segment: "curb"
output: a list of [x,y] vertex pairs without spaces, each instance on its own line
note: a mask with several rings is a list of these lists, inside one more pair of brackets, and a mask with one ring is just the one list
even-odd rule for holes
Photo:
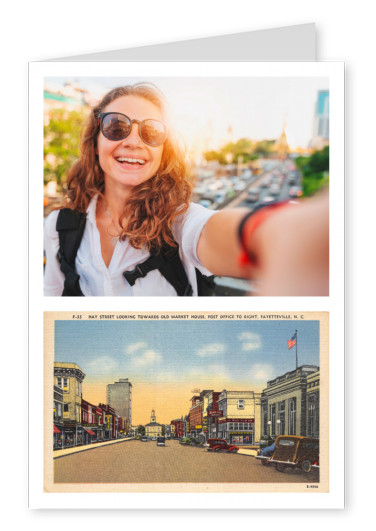
[[109,445],[115,444],[123,442],[127,442],[135,438],[130,438],[128,439],[118,439],[101,443],[97,443],[90,445],[84,445],[80,447],[76,447],[59,450],[54,451],[53,459],[58,459],[71,454],[88,451],[103,447]]

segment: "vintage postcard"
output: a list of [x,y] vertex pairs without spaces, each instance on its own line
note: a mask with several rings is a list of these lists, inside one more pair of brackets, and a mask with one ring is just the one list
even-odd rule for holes
[[258,313],[235,312],[93,313],[45,312],[44,402],[44,488],[47,493],[127,492],[132,493],[329,493],[329,379],[328,314],[324,312]]

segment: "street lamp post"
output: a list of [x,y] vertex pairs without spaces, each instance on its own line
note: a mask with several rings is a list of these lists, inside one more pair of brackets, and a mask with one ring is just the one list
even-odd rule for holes
[[270,439],[272,435],[271,430],[271,426],[272,422],[269,420],[267,423],[269,427],[269,433]]

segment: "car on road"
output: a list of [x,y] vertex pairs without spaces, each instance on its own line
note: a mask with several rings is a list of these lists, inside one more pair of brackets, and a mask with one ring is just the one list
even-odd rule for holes
[[283,472],[287,467],[292,468],[301,469],[303,472],[308,473],[314,468],[319,468],[319,440],[314,438],[309,437],[286,435],[277,437],[272,455],[270,457],[261,455],[257,455],[256,458],[266,462],[268,464],[275,464],[276,470]]
[[274,452],[275,446],[275,442],[273,442],[273,443],[268,446],[267,446],[262,449],[260,449],[257,455],[260,457],[262,457],[261,462],[262,465],[269,465],[270,463],[270,459],[272,456]]
[[245,200],[248,202],[257,202],[259,198],[259,190],[257,189],[250,189],[248,192],[248,194]]
[[267,447],[271,445],[275,442],[275,438],[272,437],[268,435],[264,435],[260,440],[260,451]]
[[273,183],[270,187],[269,194],[273,196],[278,196],[280,192],[281,188],[277,183]]
[[289,195],[294,198],[301,197],[303,193],[301,189],[297,186],[292,186],[289,191]]
[[268,195],[266,196],[262,199],[262,204],[270,204],[276,201],[276,198],[274,196]]
[[208,208],[212,206],[213,202],[211,200],[207,199],[200,199],[198,202],[198,203],[206,208]]
[[160,436],[162,437],[157,437],[157,446],[165,446],[165,437],[164,437]]
[[236,453],[239,451],[239,447],[227,442],[225,439],[216,439],[212,438],[214,439],[208,439],[207,444],[207,451],[219,452]]
[[140,440],[142,441],[140,442],[147,442],[148,441],[148,437],[146,436],[141,436]]

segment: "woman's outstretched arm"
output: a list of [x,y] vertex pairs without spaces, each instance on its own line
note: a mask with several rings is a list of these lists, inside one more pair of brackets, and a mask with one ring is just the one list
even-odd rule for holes
[[246,209],[232,209],[224,210],[212,216],[205,225],[198,243],[197,252],[199,258],[206,267],[216,275],[256,279],[260,281],[261,290],[260,295],[299,295],[324,296],[329,294],[329,194],[325,192],[316,197],[275,209],[252,231],[247,231],[247,222],[244,227],[243,242],[247,254],[252,257],[252,264],[239,265],[239,258],[241,247],[238,236],[239,225],[247,211]]

